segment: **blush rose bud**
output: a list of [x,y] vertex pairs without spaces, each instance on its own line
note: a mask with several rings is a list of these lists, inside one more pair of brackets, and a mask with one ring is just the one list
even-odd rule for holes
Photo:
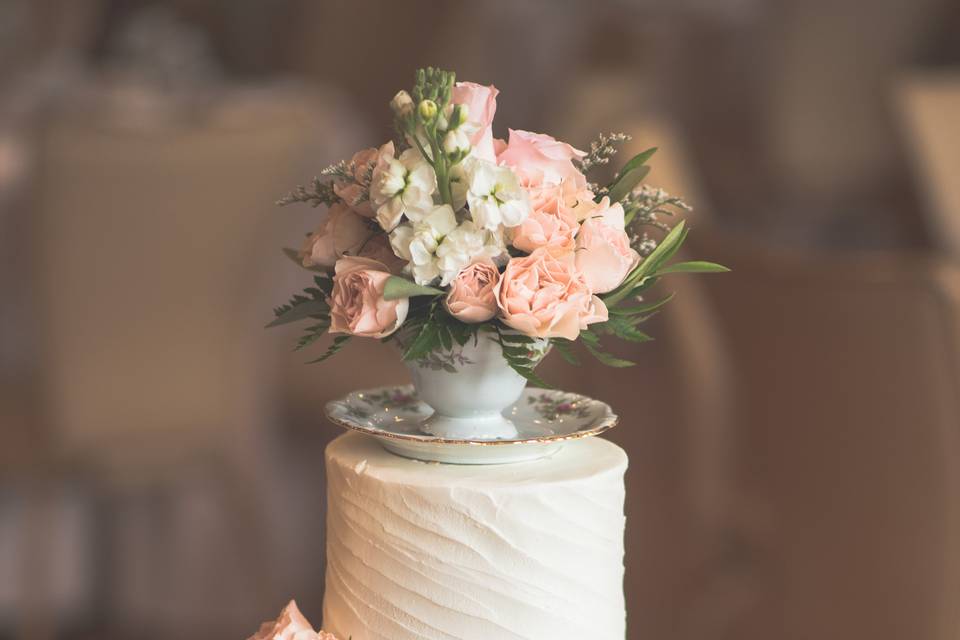
[[445,306],[452,316],[465,323],[478,323],[488,321],[496,315],[497,309],[497,302],[494,290],[500,279],[500,273],[491,259],[475,262],[462,269],[453,281],[448,295],[445,300]]
[[391,109],[400,117],[406,117],[412,114],[414,106],[412,98],[406,90],[400,90],[390,102]]

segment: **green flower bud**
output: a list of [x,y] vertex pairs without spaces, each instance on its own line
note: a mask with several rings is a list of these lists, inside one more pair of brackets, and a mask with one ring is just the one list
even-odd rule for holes
[[432,100],[426,99],[419,102],[418,110],[421,117],[424,121],[432,121],[437,116],[438,110],[438,105]]

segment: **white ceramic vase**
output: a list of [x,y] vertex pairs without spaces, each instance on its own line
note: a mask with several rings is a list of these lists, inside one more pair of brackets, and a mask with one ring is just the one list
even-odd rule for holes
[[[407,363],[419,397],[436,411],[420,428],[425,432],[441,438],[455,440],[491,440],[517,438],[517,430],[504,411],[519,399],[526,384],[526,379],[512,369],[503,357],[501,347],[492,334],[481,332],[463,346],[456,344],[448,351],[436,351],[419,360]],[[534,361],[539,361],[545,356],[550,342],[544,338],[530,345]]]

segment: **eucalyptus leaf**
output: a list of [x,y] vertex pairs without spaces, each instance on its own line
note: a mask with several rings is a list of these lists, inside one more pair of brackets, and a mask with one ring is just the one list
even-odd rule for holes
[[620,306],[609,308],[610,315],[623,315],[646,314],[653,312],[666,304],[673,299],[675,294],[671,293],[663,299],[647,304],[624,306]]
[[658,270],[656,276],[674,273],[718,273],[729,272],[730,269],[722,265],[705,261],[687,261],[673,264]]
[[630,295],[638,284],[645,278],[652,275],[660,265],[674,255],[681,245],[686,236],[685,222],[681,220],[665,237],[660,243],[627,277],[619,287],[602,298],[605,304],[609,307],[617,304]]
[[629,171],[610,185],[608,192],[611,202],[619,202],[632,192],[635,187],[650,173],[650,167],[646,166],[640,166]]
[[644,165],[655,154],[658,149],[657,147],[651,147],[633,157],[626,163],[621,168],[614,180],[614,183],[618,181],[631,171]]
[[392,275],[388,279],[385,284],[383,296],[385,300],[393,300],[418,296],[436,296],[444,293],[442,290],[431,287],[420,285],[399,276]]

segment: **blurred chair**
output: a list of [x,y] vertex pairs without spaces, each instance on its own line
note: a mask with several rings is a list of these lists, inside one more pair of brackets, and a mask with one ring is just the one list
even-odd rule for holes
[[[628,449],[634,470],[628,473],[628,514],[627,592],[630,599],[629,625],[635,637],[686,638],[708,637],[740,617],[751,598],[750,568],[730,561],[741,542],[733,505],[742,500],[734,481],[738,436],[733,403],[736,375],[725,336],[717,328],[716,313],[700,279],[680,276],[660,284],[652,297],[674,292],[675,297],[648,329],[658,341],[619,350],[641,366],[616,372],[588,360],[583,379],[595,381],[586,390],[610,401],[623,417],[625,429],[611,435]],[[608,173],[648,147],[658,147],[646,182],[683,198],[695,209],[684,217],[698,235],[711,218],[710,205],[680,129],[646,92],[652,84],[637,76],[635,69],[592,73],[577,79],[578,90],[570,92],[564,119],[556,125],[561,138],[583,148],[601,132],[622,131],[633,137],[611,162]],[[708,253],[684,253],[687,258],[715,259]]]
[[[36,239],[40,323],[42,327],[45,417],[59,465],[79,470],[104,498],[97,523],[102,570],[96,576],[101,616],[129,630],[146,628],[177,638],[241,632],[263,611],[273,611],[287,589],[283,550],[296,522],[297,505],[283,504],[287,471],[278,442],[278,343],[262,329],[270,308],[296,287],[278,248],[316,224],[301,213],[275,213],[272,203],[283,190],[357,146],[354,122],[335,100],[276,88],[271,92],[230,91],[179,120],[124,120],[62,110],[43,134]],[[325,157],[310,157],[322,136]]]
[[912,156],[915,177],[922,187],[921,191],[931,217],[929,222],[935,232],[932,236],[939,247],[955,259],[960,259],[960,180],[956,179],[960,171],[960,70],[955,69],[947,71],[914,72],[906,75],[896,86],[896,96],[903,127],[903,138]]
[[960,337],[960,268],[925,255],[901,253],[843,255],[772,252],[735,239],[701,234],[694,241],[698,251],[731,266],[733,274],[706,282],[739,376],[740,418],[738,484],[751,500],[742,505],[737,516],[751,532],[740,555],[754,565],[762,596],[726,637],[792,640],[815,638],[947,640],[956,636],[960,580]]

